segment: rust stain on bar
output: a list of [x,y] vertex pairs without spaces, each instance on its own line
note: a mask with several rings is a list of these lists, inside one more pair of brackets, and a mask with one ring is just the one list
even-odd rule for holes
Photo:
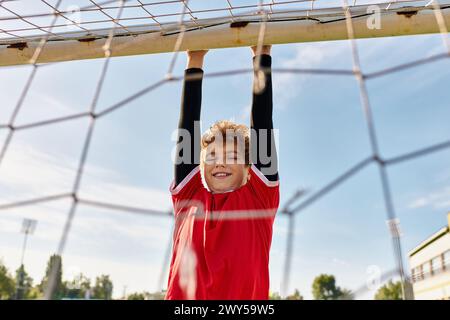
[[17,42],[19,43],[14,43],[7,46],[7,48],[9,48],[18,49],[22,51],[23,50],[26,48],[28,48],[27,42]]

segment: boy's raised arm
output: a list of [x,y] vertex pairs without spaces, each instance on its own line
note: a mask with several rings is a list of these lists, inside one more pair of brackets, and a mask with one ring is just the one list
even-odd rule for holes
[[[208,50],[202,50],[198,51],[187,51],[188,59],[185,71],[178,128],[179,129],[178,138],[176,149],[176,162],[174,170],[174,174],[175,184],[177,185],[199,164],[195,162],[200,152],[200,141],[195,141],[195,139],[200,139],[200,127],[198,121],[200,120],[202,92],[203,66],[203,59]],[[190,156],[188,161],[180,161],[183,159],[183,150],[190,147]],[[190,137],[190,146],[183,141],[183,138],[188,133]],[[193,79],[189,79],[191,76]]]
[[[267,72],[262,79],[263,87],[259,92],[255,92],[255,87],[254,85],[251,116],[251,125],[252,161],[255,166],[260,170],[269,181],[278,181],[278,167],[277,154],[275,145],[275,141],[273,133],[273,122],[272,118],[273,112],[272,81],[271,72]],[[261,52],[257,52],[257,47],[252,47],[253,55],[253,65],[255,70],[257,70],[257,63],[259,60],[261,68],[268,68],[270,71],[272,60],[270,53],[271,46],[262,46]],[[255,72],[254,79],[254,84],[259,81]],[[257,90],[261,83],[256,86]]]

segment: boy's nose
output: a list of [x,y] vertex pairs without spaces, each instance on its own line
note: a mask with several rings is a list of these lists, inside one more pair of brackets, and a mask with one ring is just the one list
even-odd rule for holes
[[222,165],[222,167],[225,163],[225,157],[221,156],[218,156],[215,160],[215,164],[218,165]]
[[216,168],[219,167],[225,167],[225,164],[222,162],[216,162],[215,166]]

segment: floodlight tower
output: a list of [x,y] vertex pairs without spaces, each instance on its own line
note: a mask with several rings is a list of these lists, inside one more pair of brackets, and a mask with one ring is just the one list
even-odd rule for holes
[[16,287],[16,299],[19,299],[18,300],[23,298],[24,286],[24,275],[25,277],[24,270],[24,261],[25,253],[28,237],[28,235],[32,235],[36,229],[37,221],[38,220],[24,218],[22,225],[21,233],[24,233],[24,240],[22,248],[21,261]]

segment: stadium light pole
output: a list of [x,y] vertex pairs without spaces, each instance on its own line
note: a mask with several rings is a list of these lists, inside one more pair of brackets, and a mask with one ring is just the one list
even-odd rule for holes
[[24,218],[22,225],[21,233],[24,233],[24,239],[22,248],[21,261],[19,271],[18,280],[16,286],[16,298],[17,300],[22,299],[24,280],[24,260],[28,236],[33,234],[36,228],[37,222],[37,220]]
[[285,204],[281,212],[288,215],[288,230],[286,248],[286,253],[284,265],[284,271],[281,284],[280,290],[280,294],[282,298],[286,298],[288,294],[288,288],[290,272],[293,247],[293,243],[295,218],[295,212],[290,208],[292,204],[307,193],[309,191],[306,189],[300,189],[295,192],[292,196]]

